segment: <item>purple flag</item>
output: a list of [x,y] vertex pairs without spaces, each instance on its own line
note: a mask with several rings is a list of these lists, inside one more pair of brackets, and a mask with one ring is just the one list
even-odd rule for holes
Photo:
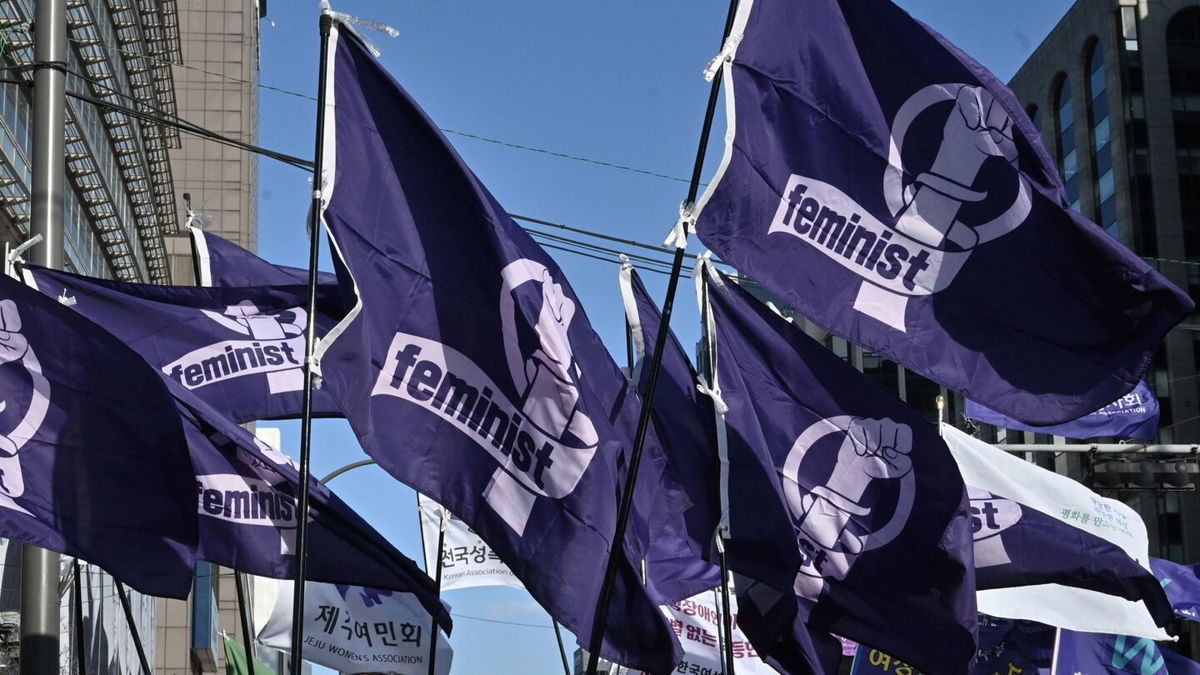
[[1200,621],[1200,565],[1185,565],[1162,559],[1151,557],[1150,564],[1152,571],[1159,580],[1176,616],[1193,621]]
[[[54,297],[118,337],[169,378],[183,385],[221,414],[237,422],[300,417],[302,411],[304,338],[306,319],[307,288],[301,286],[203,288],[138,284],[91,278],[29,265],[24,273],[44,294]],[[336,289],[321,286],[318,298],[317,331],[323,335],[342,314]],[[314,390],[313,407],[315,416],[341,416],[340,410],[325,389]]]
[[[308,273],[306,269],[274,264],[239,246],[214,234],[193,226],[190,229],[193,247],[193,260],[197,273],[197,286],[273,286],[308,285]],[[319,285],[337,286],[336,275],[327,272],[318,272]]]
[[1148,638],[1138,638],[1127,636],[1077,632],[1061,629],[1058,636],[1055,657],[1054,675],[1072,675],[1080,673],[1091,675],[1118,675],[1127,673],[1133,675],[1200,675],[1200,664],[1156,643]]
[[161,379],[137,354],[89,321],[14,280],[0,274],[0,536],[79,557],[96,564],[141,593],[185,599],[190,590],[197,545],[197,518],[194,503],[194,476],[179,415]]
[[[199,558],[253,574],[276,578],[292,578],[300,476],[292,459],[256,438],[251,432],[227,420],[181,385],[169,381],[184,423],[193,467],[200,535]],[[450,619],[439,600],[433,582],[414,561],[404,556],[326,486],[311,478],[306,578],[312,581],[378,587],[411,593],[450,630]]]
[[1001,427],[1080,439],[1107,437],[1152,441],[1157,437],[1160,413],[1159,402],[1146,381],[1142,379],[1133,391],[1098,410],[1072,421],[1057,425],[1045,426],[1029,425],[991,410],[971,400],[967,399],[965,414],[969,419]]
[[967,494],[954,459],[934,429],[916,412],[705,263],[696,272],[704,277],[701,293],[712,316],[708,335],[715,336],[716,391],[727,408],[724,417],[728,448],[729,566],[735,573],[742,626],[761,654],[777,655],[798,618],[815,631],[829,631],[878,648],[930,673],[962,673],[975,653],[975,584]]
[[1061,184],[1036,132],[1011,92],[982,66],[887,0],[755,0],[740,3],[723,77],[732,132],[720,170],[700,202],[696,229],[704,244],[817,323],[1008,416],[1041,426],[1074,420],[1130,392],[1140,380],[1161,337],[1195,307],[1186,295],[1095,225],[1066,208]]
[[[541,605],[583,641],[590,637],[637,416],[630,384],[608,354],[558,266],[498,205],[427,117],[354,36],[335,23],[330,43],[332,103],[326,115],[326,223],[336,254],[339,280],[357,292],[358,305],[318,348],[323,374],[365,450],[389,473],[452,510],[491,546]],[[631,540],[622,555],[602,652],[604,658],[657,673],[668,669],[679,659],[679,646],[632,564],[646,548]]]
[[[668,480],[653,484],[640,477],[639,487],[646,486],[662,499],[678,498],[675,493],[681,492],[688,505],[681,520],[653,529],[650,534],[650,553],[647,559],[647,585],[660,604],[676,602],[720,585],[720,568],[708,561],[715,560],[713,545],[719,518],[718,469],[719,465],[711,399],[697,391],[696,373],[673,332],[669,332],[652,407],[654,429],[667,465],[663,471]],[[640,392],[644,392],[650,374],[645,358],[653,354],[661,321],[660,312],[631,264],[621,268],[621,288],[637,358],[634,374]],[[669,505],[656,510],[659,518],[672,510]],[[678,530],[669,526],[679,524]]]
[[1048,675],[1051,667],[1055,637],[1055,628],[1035,622],[992,617],[980,613],[977,658],[972,672],[976,675]]
[[985,490],[968,486],[977,588],[981,590],[1052,583],[1086,589],[1134,600],[1143,600],[1152,615],[1163,625],[1172,618],[1171,606],[1157,578],[1117,545],[1020,502],[1000,496]]

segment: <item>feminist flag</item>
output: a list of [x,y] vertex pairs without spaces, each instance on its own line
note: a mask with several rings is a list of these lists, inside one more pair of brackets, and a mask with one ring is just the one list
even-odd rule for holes
[[1192,310],[1194,302],[1122,245],[1067,208],[1061,185],[1033,127],[1011,92],[979,64],[887,0],[750,0],[740,3],[732,35],[722,53],[730,132],[721,167],[699,204],[696,227],[701,240],[724,259],[777,294],[811,320],[1003,414],[1034,425],[1058,424],[1091,413],[1129,392],[1139,382],[1161,337]]
[[598,338],[560,268],[503,211],[433,124],[352,33],[333,22],[326,84],[333,96],[326,114],[324,165],[328,170],[323,217],[333,245],[341,286],[354,288],[358,304],[318,347],[325,384],[334,393],[366,452],[392,475],[449,508],[482,537],[553,617],[586,642],[590,634],[609,552],[622,557],[601,653],[606,658],[655,673],[669,670],[679,657],[679,646],[629,560],[639,559],[645,546],[633,540],[623,551],[612,545],[618,502],[637,419],[631,387]]
[[[307,289],[302,285],[205,288],[138,284],[97,279],[30,265],[24,269],[27,282],[80,313],[125,342],[163,374],[212,406],[218,413],[237,422],[301,417],[302,409]],[[321,287],[318,296],[317,331],[323,335],[342,314],[336,288]],[[340,411],[324,389],[314,389],[313,412],[318,416],[340,416]]]
[[[1079,560],[1080,551],[1070,554],[1056,546],[1057,553],[1064,556],[1060,561],[1044,559],[1035,548],[1025,549],[1005,544],[1003,536],[984,544],[984,570],[993,562],[994,571],[981,574],[1012,574],[1053,571],[1066,579],[1074,564],[1078,570],[1072,587],[1065,586],[1062,579],[1054,583],[1035,583],[1032,573],[1023,583],[1036,584],[1007,587],[994,586],[978,593],[980,611],[993,616],[1030,620],[1080,631],[1129,634],[1156,639],[1167,639],[1167,635],[1158,625],[1170,617],[1160,594],[1148,594],[1137,602],[1113,588],[1101,591],[1081,581],[1089,574],[1094,582],[1109,577],[1106,583],[1133,584],[1145,590],[1145,581],[1128,575],[1126,564],[1107,571],[1095,563],[1112,564],[1117,560],[1097,546],[1091,537],[1083,537],[1076,529],[1115,545],[1142,568],[1149,571],[1148,538],[1146,527],[1136,512],[1122,502],[1100,496],[1078,482],[1016,457],[947,425],[942,425],[942,434],[966,483],[993,496],[1003,495],[1006,501],[1019,503],[1021,518],[994,517],[995,528],[985,521],[976,521],[976,551],[990,533],[1003,535],[1007,524],[1024,520],[1027,513],[1040,513],[1074,529],[1043,532],[1043,540],[1058,537],[1079,543],[1085,553],[1101,556],[1094,561]],[[1008,568],[994,565],[1006,557],[1013,561]],[[986,518],[982,499],[972,505]],[[995,505],[996,510],[1007,509],[1014,517],[1013,506]]]
[[179,416],[164,383],[137,354],[91,322],[8,277],[0,275],[0,536],[78,557],[96,564],[141,593],[185,599],[190,590],[197,545],[195,481]]
[[[308,270],[270,263],[251,252],[219,236],[191,225],[190,231],[193,248],[193,257],[199,286],[275,286],[308,285]],[[335,275],[325,272],[318,272],[318,284],[336,286],[337,280]]]
[[997,413],[968,399],[964,415],[970,419],[1008,429],[1015,429],[1081,439],[1107,437],[1152,441],[1157,437],[1160,414],[1159,402],[1146,381],[1142,380],[1131,392],[1098,410],[1072,421],[1057,425],[1045,426],[1030,425]]
[[[963,673],[975,653],[975,582],[966,490],[955,463],[935,430],[916,412],[705,263],[701,263],[703,316],[711,315],[708,335],[715,336],[716,390],[726,409],[723,418],[727,433],[729,529],[728,557],[735,576],[742,626],[760,654],[773,658],[792,645],[797,622],[870,645],[930,673]],[[818,670],[811,648],[800,647],[810,670]]]
[[[653,423],[666,465],[662,474],[674,480],[674,485],[650,485],[649,481],[639,482],[665,498],[680,499],[671,492],[681,492],[688,505],[681,519],[651,529],[647,558],[647,585],[661,604],[670,604],[718,586],[721,582],[719,567],[707,561],[715,559],[712,549],[719,518],[718,456],[711,400],[697,390],[696,373],[673,332],[669,332],[652,406]],[[633,336],[637,361],[633,373],[640,392],[644,392],[649,376],[646,357],[654,353],[661,320],[659,311],[633,267],[627,264],[621,268],[620,280],[628,324]],[[670,507],[658,509],[658,516],[670,511]]]
[[[298,518],[299,474],[294,462],[280,451],[264,443],[247,430],[227,420],[176,382],[169,382],[185,426],[194,474],[194,491],[199,519],[199,558],[258,576],[292,579]],[[316,581],[377,587],[410,593],[449,630],[451,620],[439,601],[434,583],[415,562],[403,555],[326,486],[310,478],[306,578]]]

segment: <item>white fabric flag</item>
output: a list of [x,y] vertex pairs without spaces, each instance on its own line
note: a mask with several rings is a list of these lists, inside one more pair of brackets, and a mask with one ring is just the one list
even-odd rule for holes
[[[1103,497],[1070,478],[1042,468],[943,424],[943,438],[957,462],[966,484],[1012,499],[1118,545],[1140,564],[1149,569],[1148,537],[1146,527],[1137,513],[1119,501]],[[1127,635],[1162,640],[1172,639],[1162,628],[1157,626],[1144,604],[1092,591],[1052,584],[978,591],[978,610],[982,613],[1001,617],[1031,620],[1076,631]]]
[[523,589],[523,585],[488,545],[461,520],[432,499],[419,494],[418,499],[427,573],[433,578],[437,563],[438,537],[445,512],[445,531],[441,590],[445,591],[465,588],[500,585]]
[[[384,672],[402,675],[427,675],[431,626],[430,616],[412,594],[306,581],[304,621],[304,659],[346,673]],[[266,646],[290,653],[291,644],[293,581],[256,577],[254,585],[255,626],[259,642]],[[437,675],[449,675],[453,653],[445,636],[439,630],[436,669]]]
[[[709,591],[663,607],[664,612],[684,651],[684,657],[675,672],[719,675],[722,671],[722,646],[718,641],[722,614],[714,593]],[[734,671],[740,675],[775,675],[776,671],[760,659],[737,624],[737,610],[736,599],[731,595],[730,599],[733,610],[732,648],[735,665]]]

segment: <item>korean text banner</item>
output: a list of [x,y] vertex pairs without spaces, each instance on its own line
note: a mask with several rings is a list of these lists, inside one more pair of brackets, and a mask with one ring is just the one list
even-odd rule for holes
[[198,537],[194,476],[182,425],[174,403],[161,378],[135,352],[90,321],[7,276],[0,276],[0,536],[78,557],[95,564],[142,593],[184,599],[190,590]]
[[[1099,496],[1078,482],[1025,461],[947,425],[942,425],[943,436],[968,484],[991,493],[1001,495],[1113,543],[1145,569],[1149,569],[1148,538],[1146,527],[1137,513],[1121,502]],[[1040,584],[1029,586],[983,590],[978,593],[980,611],[993,616],[1029,620],[1076,630],[1123,633],[1158,639],[1169,638],[1144,604],[1083,588],[1071,588],[1055,584]]]
[[973,420],[1009,429],[1015,429],[1081,439],[1107,437],[1152,441],[1157,437],[1160,415],[1159,402],[1146,381],[1142,380],[1134,390],[1111,403],[1078,419],[1061,424],[1048,426],[1037,426],[1027,424],[998,413],[968,399],[966,403],[965,416]]
[[739,4],[724,80],[730,130],[724,161],[700,203],[696,229],[704,244],[816,323],[1006,415],[1035,425],[1055,424],[1079,418],[1130,392],[1141,378],[1161,337],[1194,308],[1191,299],[1104,231],[1068,209],[1059,180],[1035,130],[1012,93],[983,67],[888,0],[750,0]]
[[[430,615],[410,594],[361,587],[307,582],[305,589],[305,609],[303,613],[305,644],[303,654],[305,659],[343,673],[387,672],[402,675],[428,675],[431,632]],[[256,626],[258,640],[266,646],[290,652],[293,606],[293,582],[255,579],[255,617],[266,617],[264,625]],[[435,673],[445,675],[450,673],[453,652],[445,636],[439,630]]]
[[441,590],[445,591],[466,588],[498,585],[524,589],[523,585],[500,559],[493,550],[460,519],[424,495],[418,495],[419,511],[426,567],[430,576],[434,576],[437,560],[439,530],[444,527],[444,550],[442,555]]
[[[352,33],[334,24],[329,49],[334,104],[327,111],[323,158],[328,175],[323,216],[335,252],[340,284],[353,287],[358,303],[317,349],[323,375],[366,452],[389,473],[452,510],[488,543],[550,615],[586,642],[589,638],[615,528],[618,499],[639,413],[630,386],[596,334],[561,269],[499,206],[428,118]],[[631,561],[639,559],[645,546],[636,536],[626,539],[613,599],[601,655],[631,667],[662,672],[677,661],[679,647]]]
[[[718,640],[723,618],[715,591],[709,591],[663,607],[673,630],[684,649],[684,659],[676,666],[676,672],[720,675],[723,671],[723,643]],[[738,625],[736,601],[731,596],[733,633],[731,646],[735,663],[734,672],[744,675],[770,675],[777,672],[760,658]]]

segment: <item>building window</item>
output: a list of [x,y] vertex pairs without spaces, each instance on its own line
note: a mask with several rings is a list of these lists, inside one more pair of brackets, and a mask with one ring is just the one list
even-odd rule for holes
[[1112,157],[1108,95],[1106,85],[1106,72],[1102,43],[1096,41],[1088,56],[1089,90],[1090,98],[1089,115],[1091,126],[1092,154],[1096,180],[1095,186],[1094,219],[1110,236],[1120,239],[1117,217],[1114,171]]
[[1059,85],[1056,100],[1058,131],[1058,160],[1068,199],[1072,209],[1079,210],[1078,159],[1074,131],[1074,112],[1069,79],[1064,77]]
[[[1168,65],[1180,192],[1184,254],[1188,260],[1200,256],[1200,8],[1189,8],[1180,11],[1171,18],[1166,30]],[[1200,283],[1189,283],[1189,293],[1194,297],[1200,297]]]

